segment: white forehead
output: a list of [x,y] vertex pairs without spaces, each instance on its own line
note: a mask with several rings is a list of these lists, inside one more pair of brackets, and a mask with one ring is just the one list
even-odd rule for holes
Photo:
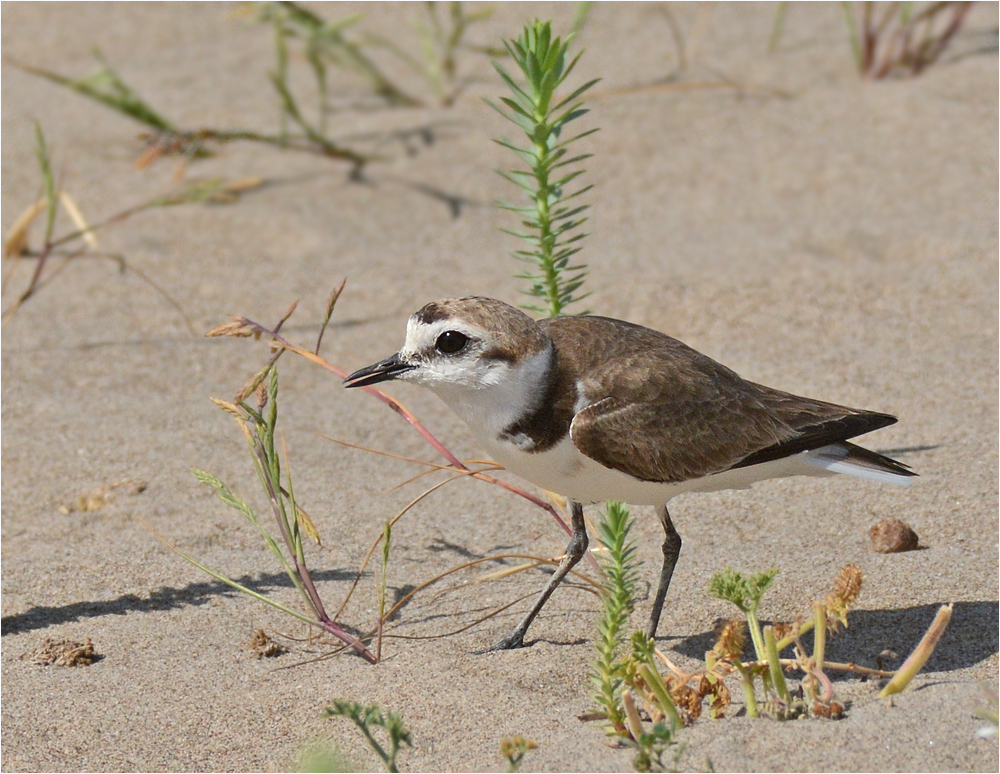
[[465,335],[482,341],[488,338],[487,332],[481,328],[457,318],[451,318],[427,323],[419,319],[415,314],[408,319],[405,342],[400,354],[407,355],[412,355],[434,351],[436,342],[439,336],[446,331],[457,331]]

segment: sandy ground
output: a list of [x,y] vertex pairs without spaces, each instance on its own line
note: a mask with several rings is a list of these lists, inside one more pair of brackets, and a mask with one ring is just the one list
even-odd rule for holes
[[[106,232],[100,243],[168,291],[198,333],[138,275],[104,259],[76,260],[3,326],[2,765],[4,770],[271,770],[292,768],[310,742],[333,739],[363,769],[378,766],[348,723],[320,717],[335,697],[377,703],[402,713],[415,739],[400,764],[410,770],[498,770],[500,737],[519,734],[538,742],[525,767],[540,770],[630,770],[631,756],[577,716],[590,709],[587,677],[597,602],[571,588],[557,593],[531,630],[532,648],[482,655],[527,603],[460,634],[434,639],[389,639],[377,668],[348,655],[299,666],[326,649],[295,641],[281,658],[258,660],[247,648],[256,629],[302,637],[302,626],[198,572],[156,540],[143,523],[216,568],[292,604],[294,593],[250,527],[192,478],[192,466],[211,470],[264,510],[239,429],[207,399],[230,396],[267,356],[263,345],[199,336],[235,311],[273,324],[295,298],[301,303],[285,332],[306,346],[314,341],[328,291],[345,276],[349,282],[323,346],[328,359],[350,370],[396,351],[408,313],[438,296],[484,294],[518,302],[508,216],[490,203],[511,190],[491,169],[510,160],[489,138],[507,130],[478,97],[501,93],[485,58],[465,53],[459,67],[477,79],[453,108],[340,112],[331,119],[338,137],[434,125],[432,145],[383,144],[363,183],[349,181],[346,165],[248,144],[188,168],[187,180],[262,175],[269,184],[232,205],[178,207],[139,215]],[[680,498],[671,510],[685,542],[658,643],[679,665],[694,669],[725,606],[705,593],[709,576],[725,567],[783,570],[761,614],[787,621],[826,593],[838,567],[853,561],[865,571],[865,589],[848,632],[831,643],[829,658],[872,665],[883,648],[907,654],[942,603],[955,603],[953,622],[921,678],[890,707],[875,699],[877,684],[838,677],[836,691],[851,703],[844,721],[701,720],[683,733],[682,770],[997,771],[997,742],[975,738],[984,687],[998,680],[997,361],[997,6],[983,2],[944,61],[917,79],[865,84],[854,74],[838,6],[792,7],[778,52],[766,53],[774,8],[749,4],[674,8],[687,42],[686,87],[648,85],[677,71],[678,59],[664,14],[653,5],[596,6],[584,34],[579,78],[603,77],[592,103],[591,218],[586,250],[590,309],[667,331],[755,380],[805,395],[895,413],[901,420],[865,442],[912,465],[922,476],[909,490],[842,478],[769,482],[747,491]],[[3,56],[69,73],[88,73],[94,44],[155,107],[180,124],[276,129],[270,32],[232,20],[223,4],[3,4]],[[322,596],[335,608],[383,523],[421,490],[386,491],[417,471],[413,466],[336,446],[322,434],[432,460],[435,455],[395,414],[297,357],[282,360],[282,423],[299,496],[325,539],[310,555]],[[64,187],[93,221],[169,189],[178,166],[170,160],[136,172],[137,125],[5,63],[3,69],[3,231],[40,191],[31,120],[44,125]],[[394,596],[470,558],[508,551],[559,555],[565,540],[540,510],[484,484],[463,481],[436,493],[398,523],[387,584]],[[446,594],[420,593],[393,622],[391,634],[444,635],[542,585],[536,571],[477,586],[468,572]],[[430,394],[400,385],[391,389],[463,458],[478,454],[465,428]],[[537,15],[569,24],[571,5],[503,4],[474,40],[492,43]],[[89,667],[36,666],[29,658],[48,638],[90,639],[103,658]],[[887,516],[902,518],[919,532],[922,550],[890,556],[872,552],[866,530]],[[637,509],[644,584],[634,624],[644,626],[661,537],[652,513]],[[416,46],[410,22],[419,6],[363,6],[365,28]],[[376,616],[376,578],[368,573],[341,620],[366,629]],[[77,497],[124,480],[146,482],[141,494],[119,487],[101,510],[63,512]],[[28,280],[30,261],[16,270],[4,295],[4,309]],[[359,83],[337,76],[337,94],[358,93]],[[436,192],[462,201],[457,218]],[[359,10],[326,6],[331,19]]]

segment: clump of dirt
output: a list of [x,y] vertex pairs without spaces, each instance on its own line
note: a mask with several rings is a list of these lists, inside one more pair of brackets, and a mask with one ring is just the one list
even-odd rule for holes
[[59,511],[65,515],[76,512],[90,512],[102,509],[106,505],[113,499],[113,491],[123,489],[128,495],[138,495],[146,490],[147,484],[142,481],[122,480],[112,484],[100,486],[92,491],[79,496],[70,503],[59,507]]
[[46,638],[40,647],[25,656],[33,663],[39,665],[70,666],[88,666],[103,658],[101,654],[97,653],[92,642],[88,637],[84,643],[67,639],[58,639]]
[[259,629],[255,634],[250,642],[249,649],[255,653],[258,659],[267,658],[274,658],[288,652],[288,649],[281,645],[266,634],[263,629]]

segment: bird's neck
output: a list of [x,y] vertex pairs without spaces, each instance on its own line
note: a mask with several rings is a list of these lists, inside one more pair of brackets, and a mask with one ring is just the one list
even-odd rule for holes
[[553,378],[554,354],[551,345],[542,351],[499,369],[496,374],[488,383],[475,386],[436,385],[435,392],[469,427],[473,434],[481,443],[491,446],[499,442],[531,446],[531,441],[509,431],[524,423],[527,418],[537,413],[541,402],[546,398]]

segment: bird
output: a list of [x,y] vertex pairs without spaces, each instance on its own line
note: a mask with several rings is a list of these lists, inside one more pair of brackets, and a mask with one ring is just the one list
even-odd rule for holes
[[526,615],[491,651],[522,647],[528,629],[554,590],[587,550],[588,540],[582,506],[611,500],[654,507],[664,530],[661,573],[646,633],[653,640],[682,544],[667,508],[668,501],[682,493],[748,488],[755,482],[788,476],[845,474],[886,483],[910,485],[916,474],[905,464],[851,443],[849,439],[896,423],[892,415],[806,398],[745,380],[734,371],[666,334],[626,321],[588,314],[536,320],[502,301],[482,296],[431,301],[408,318],[404,346],[395,354],[349,375],[343,382],[348,389],[393,380],[413,382],[431,390],[465,422],[478,444],[508,471],[537,486],[566,498],[573,529],[564,557]]

